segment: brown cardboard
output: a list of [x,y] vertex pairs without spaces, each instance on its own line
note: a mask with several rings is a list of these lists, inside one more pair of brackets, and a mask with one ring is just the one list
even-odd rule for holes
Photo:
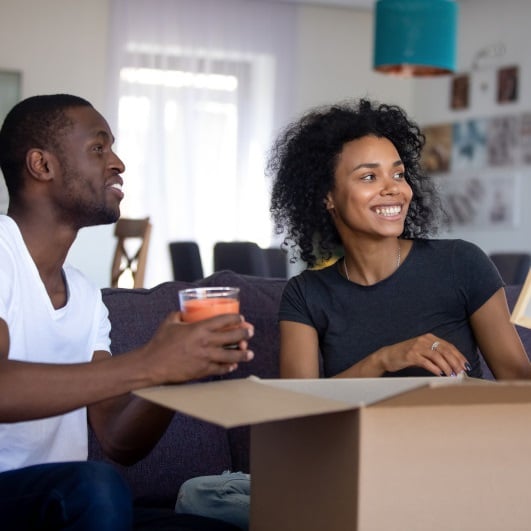
[[251,531],[294,530],[310,530],[333,531],[345,529],[356,529],[358,509],[357,501],[359,468],[359,410],[341,412],[253,426],[251,430],[251,476],[260,480],[251,480]]
[[136,395],[169,408],[208,421],[226,428],[318,414],[339,411],[353,408],[350,404],[339,401],[272,387],[264,384],[268,380],[247,379],[212,382],[207,384],[194,384],[153,387],[137,391]]
[[513,531],[530,529],[531,515],[531,382],[487,382],[465,378],[380,378],[348,380],[238,380],[147,389],[137,392],[140,396],[225,427],[251,424],[251,531],[379,531],[391,529],[395,531]]

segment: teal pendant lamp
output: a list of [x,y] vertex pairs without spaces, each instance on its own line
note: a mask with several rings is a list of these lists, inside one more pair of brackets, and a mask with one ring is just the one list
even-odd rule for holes
[[384,73],[406,76],[432,76],[453,73],[456,68],[456,46],[458,6],[454,0],[378,0],[376,4],[374,40],[374,70]]

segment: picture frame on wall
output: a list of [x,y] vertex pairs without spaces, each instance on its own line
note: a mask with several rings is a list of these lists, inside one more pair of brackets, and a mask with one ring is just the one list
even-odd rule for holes
[[502,115],[493,117],[488,120],[487,133],[487,162],[488,166],[514,166],[521,158],[521,138],[521,115]]
[[468,74],[461,74],[456,76],[451,79],[450,102],[450,108],[454,110],[468,109],[469,105],[470,79]]
[[424,127],[422,131],[425,137],[425,143],[421,158],[421,164],[424,170],[430,173],[448,172],[450,168],[450,164],[452,148],[452,124],[439,124],[441,125],[428,126]]
[[457,121],[452,124],[452,157],[451,170],[476,169],[486,166],[487,150],[487,130],[488,120],[483,118],[472,118],[462,121]]
[[519,173],[493,170],[489,171],[481,170],[479,171],[467,171],[443,175],[437,178],[437,183],[443,207],[450,227],[468,230],[505,230],[519,228],[520,215],[518,199],[521,193],[521,179]]
[[518,97],[519,81],[519,70],[517,66],[511,66],[509,67],[499,68],[497,75],[497,103],[508,103],[517,101]]

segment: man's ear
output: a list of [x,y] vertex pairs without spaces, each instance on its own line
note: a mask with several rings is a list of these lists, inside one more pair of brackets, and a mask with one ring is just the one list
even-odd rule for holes
[[40,149],[32,149],[28,151],[26,158],[26,166],[30,175],[37,180],[42,181],[49,181],[52,177],[52,171],[50,161],[51,156],[48,151]]

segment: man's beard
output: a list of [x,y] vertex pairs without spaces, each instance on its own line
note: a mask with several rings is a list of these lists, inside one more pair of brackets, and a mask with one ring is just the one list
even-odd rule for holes
[[85,204],[85,208],[81,215],[78,216],[77,220],[80,224],[79,228],[90,226],[109,224],[115,223],[121,215],[118,209],[112,209],[100,206],[90,211],[87,210]]
[[[68,165],[64,165],[64,175],[69,176],[64,180],[65,188],[65,195],[61,204],[62,210],[59,214],[67,223],[71,224],[74,229],[78,230],[84,227],[116,223],[120,215],[120,211],[118,206],[114,207],[109,206],[105,201],[106,192],[104,190],[100,196],[91,186],[91,183],[85,180],[75,171],[69,170]],[[75,183],[81,186],[76,188]],[[80,191],[85,193],[81,196]],[[90,200],[85,198],[90,196]],[[94,192],[91,196],[90,192]]]
[[114,223],[118,220],[120,213],[118,209],[113,209],[100,205],[92,205],[79,201],[69,203],[68,208],[63,209],[62,213],[60,214],[64,221],[71,225],[76,231],[84,227],[94,226]]

